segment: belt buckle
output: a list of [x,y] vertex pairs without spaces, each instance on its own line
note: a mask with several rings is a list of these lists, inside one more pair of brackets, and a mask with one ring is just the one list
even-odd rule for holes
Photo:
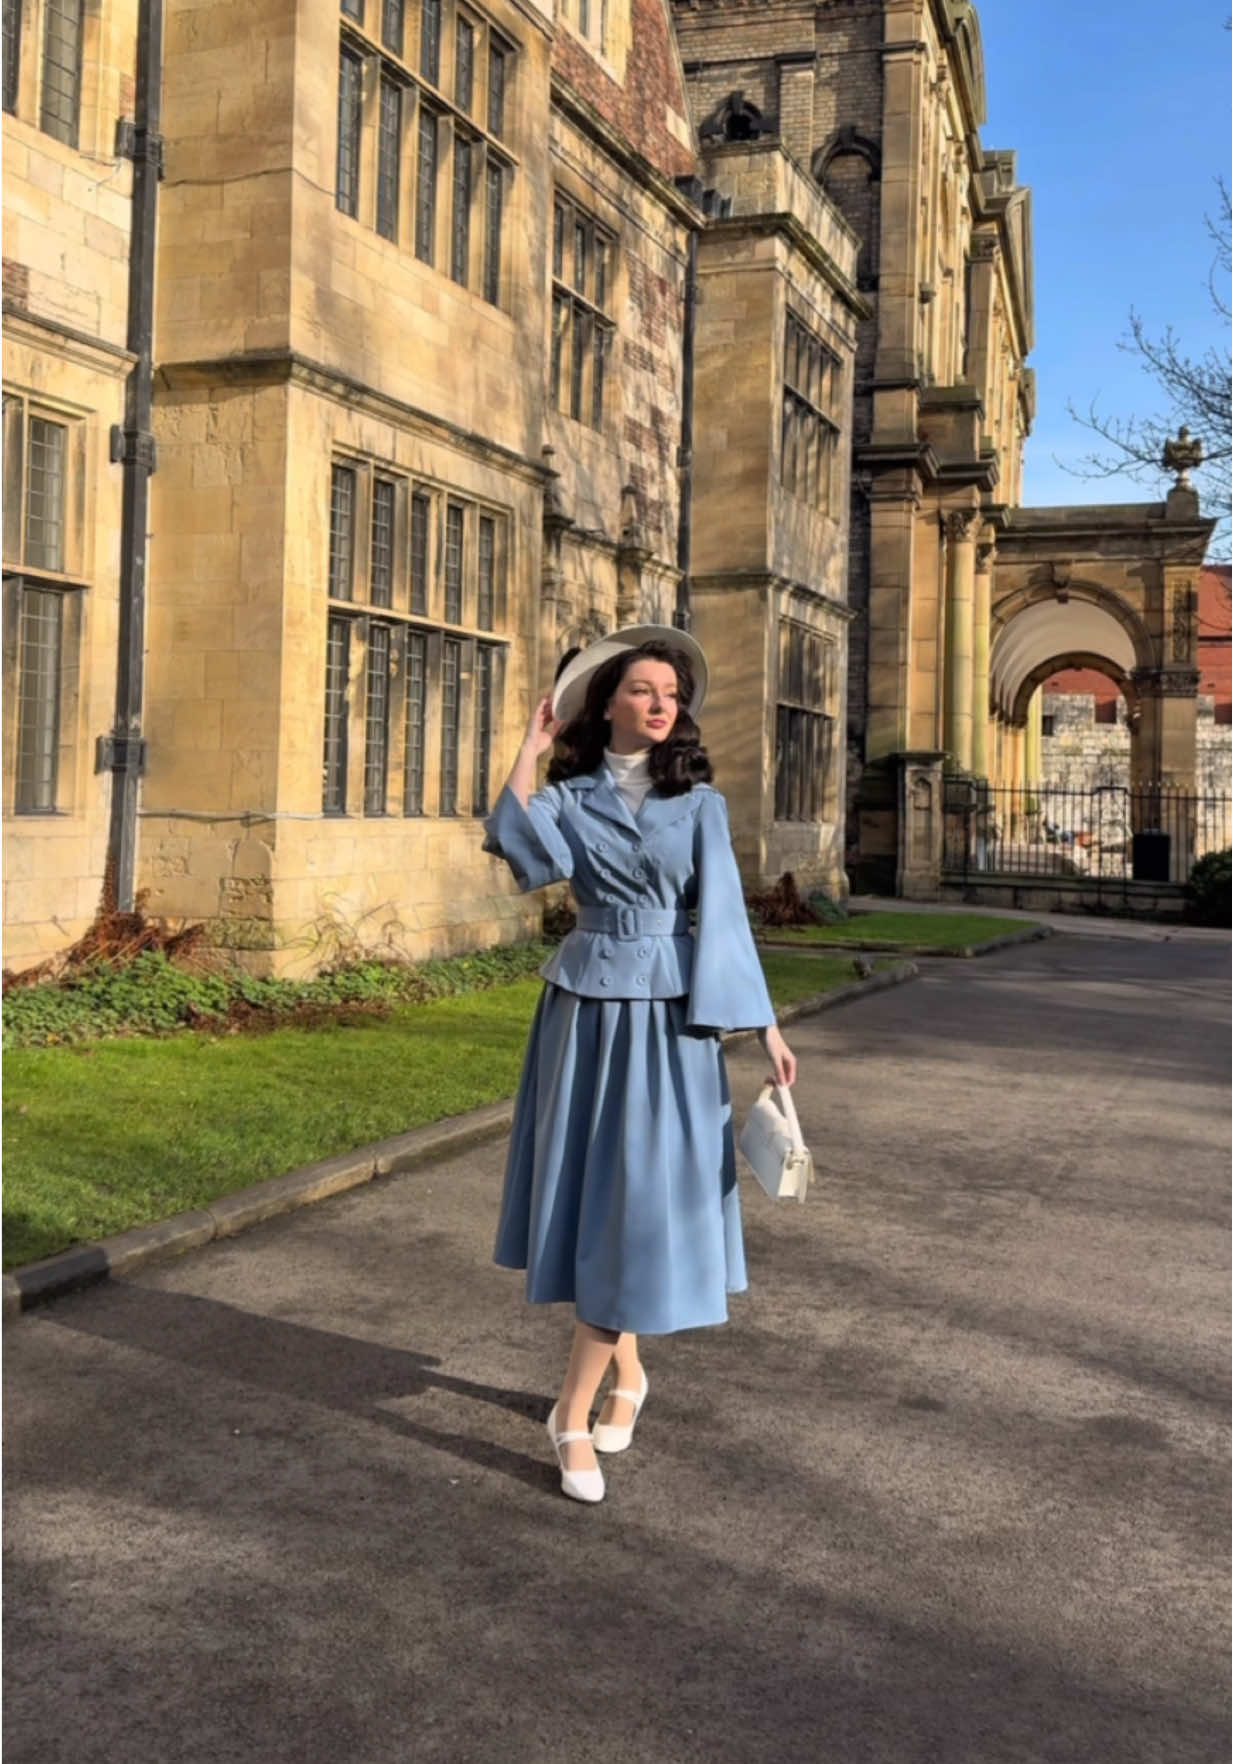
[[636,911],[633,907],[624,906],[617,909],[617,922],[618,936],[624,938],[631,939],[639,935],[636,920]]

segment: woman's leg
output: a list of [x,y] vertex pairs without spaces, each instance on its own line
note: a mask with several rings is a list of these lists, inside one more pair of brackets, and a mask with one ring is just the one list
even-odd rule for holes
[[[614,1388],[637,1391],[640,1387],[641,1371],[637,1335],[624,1331],[617,1339],[612,1355],[614,1370]],[[616,1398],[610,1395],[606,1400],[599,1418],[602,1423],[622,1426],[630,1425],[634,1417],[634,1403],[624,1398]]]
[[[589,1430],[591,1409],[600,1384],[620,1339],[617,1332],[600,1329],[580,1321],[576,1325],[570,1356],[557,1404],[556,1429],[558,1433]],[[563,1451],[564,1467],[571,1470],[584,1470],[597,1467],[597,1459],[589,1441],[581,1440],[567,1445]]]

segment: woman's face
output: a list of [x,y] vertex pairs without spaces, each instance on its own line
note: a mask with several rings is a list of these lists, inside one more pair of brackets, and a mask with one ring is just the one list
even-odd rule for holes
[[650,658],[637,658],[626,670],[606,708],[606,715],[610,722],[612,750],[619,753],[632,753],[662,741],[671,733],[678,716],[678,682],[675,669],[670,663]]

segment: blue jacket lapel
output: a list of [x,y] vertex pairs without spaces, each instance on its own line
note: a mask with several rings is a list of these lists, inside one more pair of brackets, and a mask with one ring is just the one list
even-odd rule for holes
[[692,791],[672,797],[665,797],[653,791],[645,799],[637,817],[638,830],[645,836],[656,834],[677,821],[694,813],[695,801]]
[[639,832],[639,825],[628,805],[617,790],[606,767],[601,766],[597,771],[570,779],[568,786],[580,795],[588,811],[607,819],[635,833]]

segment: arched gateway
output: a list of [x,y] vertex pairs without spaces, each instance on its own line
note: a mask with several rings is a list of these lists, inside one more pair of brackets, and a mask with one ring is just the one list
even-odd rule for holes
[[1061,666],[1094,666],[1119,683],[1131,712],[1131,782],[1138,787],[1161,784],[1191,791],[1195,786],[1198,670],[1197,574],[1212,525],[1199,517],[1197,497],[1188,486],[1177,485],[1163,504],[1014,509],[996,540],[996,573],[991,604],[989,681],[990,755],[1002,755],[1002,764],[989,766],[995,783],[1031,778],[1032,720],[1040,684]]

